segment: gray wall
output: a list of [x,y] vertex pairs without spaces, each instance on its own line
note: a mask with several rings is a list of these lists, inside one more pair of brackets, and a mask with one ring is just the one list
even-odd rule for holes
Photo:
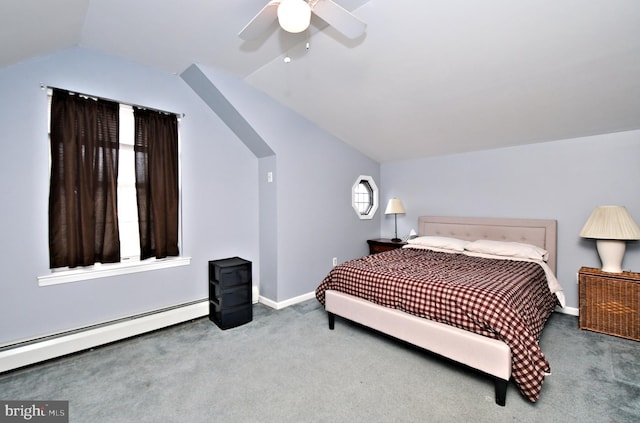
[[[262,163],[179,76],[81,48],[73,48],[0,69],[0,139],[3,149],[0,159],[0,170],[5,181],[0,188],[2,232],[0,262],[3,271],[0,283],[0,345],[141,313],[160,308],[207,298],[207,260],[238,255],[254,262],[254,283],[260,283],[260,251],[270,246],[260,246],[260,218],[262,169],[270,167],[275,161]],[[43,287],[39,287],[36,278],[49,273],[47,213],[49,167],[46,92],[40,88],[40,83],[126,102],[186,114],[180,125],[182,165],[183,254],[193,258],[190,266]],[[350,206],[350,188],[357,175],[368,172],[379,177],[379,165],[368,159],[252,90],[245,89],[242,82],[229,80],[223,85],[239,103],[247,103],[242,112],[256,121],[270,139],[277,154],[276,201],[262,203],[272,214],[277,210],[277,245],[272,245],[278,263],[270,262],[266,274],[277,279],[267,281],[267,290],[275,302],[311,292],[330,268],[332,255],[342,260],[365,253],[365,239],[379,231],[379,220],[361,226]]]
[[[372,220],[360,220],[351,206],[351,188],[360,174],[367,174],[379,182],[379,164],[317,127],[307,120],[275,102],[267,96],[220,70],[200,67],[201,70],[275,153],[275,157],[261,159],[260,190],[261,219],[268,225],[275,225],[277,229],[261,227],[261,235],[275,241],[268,243],[261,241],[261,257],[265,278],[261,279],[261,292],[274,301],[282,301],[313,292],[332,266],[332,258],[337,257],[339,262],[364,255],[368,252],[366,239],[378,236],[380,228],[380,212]],[[268,170],[273,172],[273,184],[266,183]]]
[[[599,205],[624,205],[640,224],[640,131],[625,132],[500,149],[383,164],[381,168],[382,194],[381,204],[394,195],[403,201],[407,214],[398,218],[398,234],[406,235],[412,227],[417,229],[418,215],[543,218],[556,219],[558,223],[558,278],[566,294],[568,307],[578,308],[578,297],[576,274],[581,266],[601,267],[594,241],[579,238],[578,233],[594,208]],[[640,246],[638,242],[628,242],[623,268],[640,272]],[[393,219],[385,216],[382,222],[382,236],[390,236],[393,232]]]
[[[5,68],[0,70],[0,139],[3,149],[0,159],[0,171],[5,181],[0,188],[2,230],[0,264],[3,270],[0,285],[0,344],[76,328],[207,297],[207,260],[239,255],[251,260],[258,260],[258,247],[255,237],[258,227],[258,189],[256,183],[258,164],[254,156],[201,101],[178,76],[115,58],[78,48],[74,48]],[[186,114],[180,123],[182,170],[183,255],[193,257],[190,266],[42,287],[38,287],[37,276],[48,274],[48,224],[49,148],[47,134],[47,96],[40,83],[126,102]]]
[[[258,246],[255,237],[259,223],[255,211],[258,205],[257,173],[258,167],[256,159],[192,92],[178,76],[81,49],[74,48],[0,70],[0,123],[3,152],[0,156],[0,171],[5,181],[0,189],[3,205],[0,214],[2,225],[0,264],[3,270],[0,286],[0,344],[71,329],[207,297],[207,260],[237,255],[253,260],[258,259]],[[49,150],[47,134],[47,96],[40,83],[150,107],[187,114],[180,123],[182,164],[183,254],[193,258],[190,266],[42,287],[38,287],[37,276],[48,274],[48,244],[47,209],[49,177]],[[220,199],[235,207],[221,207]]]
[[[599,266],[593,240],[582,240],[576,235],[593,208],[602,204],[623,204],[640,221],[640,199],[636,182],[640,179],[640,131],[628,132],[518,147],[379,165],[248,85],[217,70],[207,70],[207,76],[267,144],[275,155],[258,159],[200,97],[179,76],[81,48],[74,48],[0,69],[0,140],[4,150],[0,157],[0,170],[5,180],[0,189],[2,232],[0,263],[0,345],[114,319],[207,297],[207,260],[238,255],[254,262],[254,277],[265,297],[279,303],[312,292],[331,267],[332,256],[340,262],[366,254],[366,239],[393,234],[393,218],[382,214],[390,196],[400,197],[409,213],[398,218],[400,236],[417,226],[418,215],[498,216],[552,218],[559,220],[559,280],[566,290],[569,307],[577,307],[576,272],[581,265]],[[38,287],[36,276],[48,274],[47,217],[49,163],[46,121],[47,99],[40,83],[184,114],[181,124],[182,170],[183,254],[193,258],[190,266],[42,287]],[[359,220],[351,207],[351,187],[360,173],[373,176],[381,190],[379,210],[374,220]],[[624,268],[640,271],[640,245],[629,242]],[[267,171],[274,171],[274,183],[265,184]]]

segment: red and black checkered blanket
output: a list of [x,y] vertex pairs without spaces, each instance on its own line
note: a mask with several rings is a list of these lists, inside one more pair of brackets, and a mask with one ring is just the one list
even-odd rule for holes
[[512,349],[512,375],[523,395],[533,402],[538,399],[545,374],[550,371],[550,367],[538,344],[539,338],[544,325],[557,303],[557,297],[550,292],[544,271],[539,264],[531,262],[485,258],[419,249],[406,248],[393,250],[352,260],[333,268],[316,290],[316,298],[324,305],[324,292],[329,289],[351,294],[375,303],[503,341]]

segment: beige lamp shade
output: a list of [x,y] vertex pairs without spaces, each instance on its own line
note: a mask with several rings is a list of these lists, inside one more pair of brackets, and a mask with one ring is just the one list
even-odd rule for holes
[[303,0],[282,0],[278,6],[277,11],[277,15],[280,26],[286,31],[292,33],[299,33],[304,31],[310,26],[311,13],[311,9],[308,3]]
[[398,198],[391,198],[388,203],[385,212],[385,214],[404,214],[406,213],[402,203]]
[[602,264],[602,270],[606,272],[615,273],[622,273],[622,262],[626,246],[625,240],[640,240],[640,228],[624,206],[600,206],[594,210],[580,232],[580,236],[586,238],[593,238],[597,240],[596,245]]
[[640,240],[640,228],[624,206],[600,206],[594,210],[580,232],[580,236],[586,238],[624,240]]

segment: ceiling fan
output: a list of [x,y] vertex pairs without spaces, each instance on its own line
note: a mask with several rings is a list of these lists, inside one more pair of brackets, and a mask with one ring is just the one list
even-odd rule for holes
[[309,26],[312,12],[348,38],[354,39],[362,35],[366,28],[366,24],[336,3],[331,0],[271,0],[263,8],[238,34],[243,40],[251,40],[261,36],[277,18],[282,28],[288,32],[297,33],[306,30]]

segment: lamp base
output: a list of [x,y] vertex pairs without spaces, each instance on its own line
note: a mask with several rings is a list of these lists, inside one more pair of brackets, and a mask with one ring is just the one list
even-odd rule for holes
[[621,267],[626,247],[625,241],[617,240],[608,240],[598,239],[596,242],[597,249],[602,263],[602,271],[610,273],[622,273],[622,269]]
[[399,238],[392,238],[391,241],[394,242],[400,242],[403,241]]

